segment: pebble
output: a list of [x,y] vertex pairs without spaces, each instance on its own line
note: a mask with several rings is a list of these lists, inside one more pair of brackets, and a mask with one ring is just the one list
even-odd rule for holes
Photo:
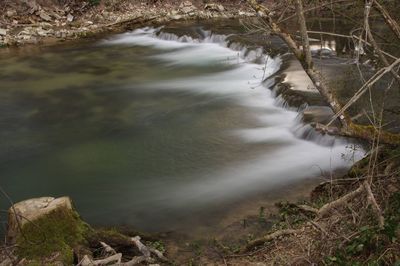
[[74,16],[70,14],[67,15],[67,20],[68,22],[72,22],[74,20]]
[[52,21],[52,19],[48,14],[43,11],[40,11],[39,15],[40,17],[41,18],[46,21]]

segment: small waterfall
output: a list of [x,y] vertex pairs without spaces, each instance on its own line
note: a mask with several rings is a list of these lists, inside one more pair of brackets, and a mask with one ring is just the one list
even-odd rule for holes
[[295,137],[316,143],[323,146],[331,147],[335,146],[335,143],[338,138],[337,137],[326,134],[320,134],[322,133],[316,131],[313,127],[307,124],[305,124],[299,123],[298,125],[294,126],[291,130],[293,133]]
[[[262,47],[250,48],[238,42],[229,41],[229,35],[216,34],[211,31],[198,29],[197,33],[199,37],[195,38],[187,35],[179,36],[175,34],[163,31],[163,28],[155,28],[147,27],[119,35],[112,40],[106,41],[106,44],[116,44],[153,46],[158,49],[167,50],[172,50],[154,57],[164,60],[172,64],[194,64],[198,65],[214,63],[221,64],[230,64],[241,67],[230,71],[203,79],[175,81],[159,84],[160,88],[182,89],[186,90],[190,89],[197,92],[223,94],[229,93],[239,95],[241,103],[251,107],[258,106],[271,108],[275,110],[285,110],[280,117],[284,122],[278,123],[274,120],[278,129],[283,124],[287,131],[295,138],[312,142],[322,146],[334,146],[338,144],[337,138],[319,133],[311,126],[302,122],[302,111],[309,106],[305,103],[298,107],[291,106],[284,98],[282,94],[278,94],[278,89],[271,78],[280,68],[282,61],[281,56],[271,57],[264,53]],[[252,134],[246,134],[246,129],[239,132],[244,133],[247,142],[250,136],[254,136],[266,130],[247,130]],[[246,92],[245,87],[253,90],[267,87],[269,91]],[[262,135],[254,139],[263,140]],[[219,84],[225,83],[223,89]],[[268,104],[272,98],[272,106]],[[342,138],[339,143],[346,142]],[[159,86],[153,84],[153,88]],[[269,123],[269,128],[273,124]]]
[[156,32],[154,33],[156,37],[162,40],[171,41],[175,41],[185,43],[198,43],[198,41],[197,39],[193,39],[192,37],[184,35],[185,36],[179,37],[177,35],[170,33],[163,32],[159,32],[159,33]]
[[219,64],[236,66],[235,68],[221,73],[217,73],[204,77],[168,81],[158,84],[152,84],[151,88],[182,90],[189,90],[195,93],[204,93],[229,96],[235,98],[241,105],[245,105],[251,108],[263,108],[267,114],[263,114],[261,119],[262,123],[259,128],[239,130],[235,133],[246,141],[255,142],[266,142],[284,135],[286,139],[311,142],[317,145],[325,147],[346,146],[346,139],[321,134],[309,125],[302,122],[301,112],[309,106],[305,103],[297,107],[291,106],[281,93],[278,93],[278,89],[272,77],[280,68],[283,59],[279,56],[272,57],[264,53],[262,47],[250,48],[240,43],[229,41],[228,35],[215,34],[210,31],[198,30],[199,39],[185,35],[181,36],[158,29],[150,28],[144,28],[118,36],[112,40],[107,41],[107,44],[141,45],[150,46],[166,51],[160,54],[154,54],[155,58],[160,59],[172,66],[181,65],[208,65]]

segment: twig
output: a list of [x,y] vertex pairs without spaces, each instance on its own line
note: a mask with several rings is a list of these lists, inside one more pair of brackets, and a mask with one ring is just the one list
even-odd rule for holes
[[299,232],[299,230],[289,229],[282,229],[284,230],[279,230],[275,232],[265,236],[261,238],[256,239],[248,243],[241,251],[241,253],[244,253],[253,249],[258,246],[262,245],[267,242],[271,241],[277,238],[282,236],[294,234],[298,232]]
[[360,185],[357,189],[343,196],[336,200],[326,204],[324,206],[320,208],[318,212],[318,216],[321,218],[328,214],[331,210],[340,206],[344,204],[353,198],[361,194],[364,190],[365,189],[363,185]]

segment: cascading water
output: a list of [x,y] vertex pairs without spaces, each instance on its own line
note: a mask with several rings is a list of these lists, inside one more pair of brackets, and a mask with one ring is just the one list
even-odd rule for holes
[[234,198],[239,194],[245,194],[274,187],[276,185],[323,174],[328,174],[336,169],[348,167],[364,155],[363,148],[349,149],[350,143],[345,139],[317,133],[310,125],[303,124],[296,109],[289,106],[281,96],[275,97],[274,93],[270,88],[273,84],[269,78],[279,70],[282,62],[279,56],[273,58],[262,53],[262,49],[249,49],[235,43],[228,43],[227,36],[214,34],[208,31],[202,31],[203,39],[194,39],[188,36],[179,36],[164,32],[160,29],[146,28],[120,35],[111,40],[105,41],[104,45],[114,45],[119,44],[145,46],[150,45],[165,52],[153,56],[169,65],[202,65],[222,64],[234,67],[222,72],[195,77],[167,80],[147,85],[145,89],[154,90],[177,90],[195,94],[209,94],[215,97],[224,97],[234,100],[238,105],[245,106],[252,117],[258,120],[258,127],[239,129],[225,134],[235,136],[242,141],[256,145],[272,143],[280,143],[280,147],[269,150],[263,155],[237,166],[233,169],[223,169],[178,187],[169,193],[175,195],[164,204],[172,209],[179,203],[191,201],[202,204],[214,201],[228,200]]
[[[142,230],[170,230],[207,221],[216,213],[222,216],[233,205],[256,194],[269,195],[279,190],[279,186],[297,183],[303,184],[305,179],[318,178],[324,173],[347,168],[363,155],[363,149],[349,150],[346,139],[323,136],[302,121],[297,109],[291,107],[270,89],[275,85],[274,74],[282,71],[284,56],[269,57],[261,48],[249,48],[224,35],[198,29],[193,35],[176,36],[163,29],[143,28],[98,42],[45,50],[33,55],[16,55],[0,59],[0,163],[1,185],[15,201],[42,196],[71,196],[80,213],[89,223],[105,225],[130,225]],[[8,208],[4,201],[0,201],[0,209]],[[296,72],[291,81],[302,73]],[[303,84],[295,84],[299,90]]]

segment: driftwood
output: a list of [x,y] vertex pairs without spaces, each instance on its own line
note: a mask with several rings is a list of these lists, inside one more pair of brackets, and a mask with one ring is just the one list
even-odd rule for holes
[[121,262],[122,258],[122,253],[117,253],[114,248],[104,242],[100,242],[100,244],[103,248],[105,252],[112,255],[103,259],[95,260],[91,259],[89,256],[85,255],[84,257],[78,265],[81,266],[92,266],[111,265],[128,266],[132,266],[140,264],[144,262],[149,263],[149,264],[153,263],[157,260],[150,255],[154,254],[158,260],[165,262],[168,262],[168,260],[163,254],[163,253],[156,249],[148,247],[141,242],[141,238],[138,236],[131,238],[132,244],[137,247],[137,249],[144,255],[134,257],[130,260],[126,262]]
[[122,254],[120,253],[118,253],[111,256],[107,257],[103,259],[98,260],[94,260],[90,259],[88,255],[85,255],[81,262],[77,265],[84,266],[94,266],[107,265],[112,263],[112,265],[119,265],[121,264]]
[[132,266],[140,264],[144,262],[152,263],[155,261],[144,256],[137,256],[133,258],[130,261],[122,263],[122,264],[119,265],[122,266]]
[[112,247],[107,244],[103,242],[100,242],[101,245],[106,253],[111,254],[115,254],[117,253]]
[[151,252],[147,246],[145,246],[140,240],[142,239],[138,236],[131,238],[132,241],[142,254],[146,257],[151,257]]

